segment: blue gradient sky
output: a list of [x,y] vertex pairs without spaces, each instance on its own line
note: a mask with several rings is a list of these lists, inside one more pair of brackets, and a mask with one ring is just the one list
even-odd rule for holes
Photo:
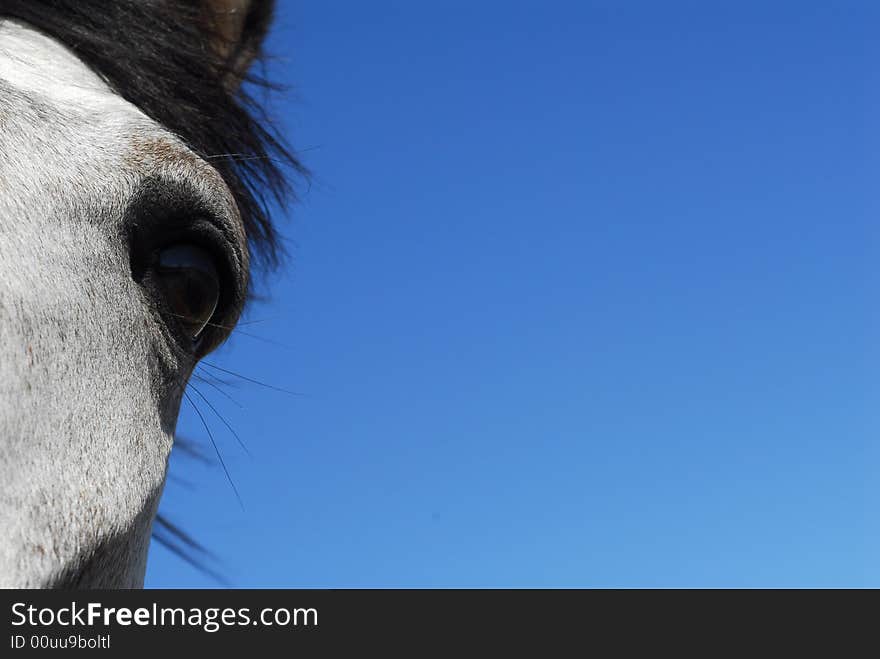
[[[275,100],[273,112],[316,175],[311,189],[282,223],[291,253],[289,268],[270,280],[272,299],[251,309],[242,331],[209,362],[306,395],[292,396],[245,383],[226,389],[242,408],[213,389],[195,383],[248,444],[249,458],[210,410],[200,404],[244,501],[243,511],[219,468],[175,456],[162,510],[217,553],[216,566],[232,586],[880,586],[877,309],[880,298],[877,215],[880,6],[871,2],[377,2],[282,2],[269,73],[296,90]],[[153,546],[147,576],[148,587],[217,585],[161,547]],[[198,418],[185,403],[178,430],[211,448]]]

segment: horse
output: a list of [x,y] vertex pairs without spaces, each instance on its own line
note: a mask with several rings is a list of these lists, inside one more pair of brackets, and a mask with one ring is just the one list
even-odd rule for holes
[[249,297],[252,269],[276,266],[281,249],[268,208],[291,195],[288,166],[303,170],[248,89],[260,83],[251,65],[259,59],[275,6],[269,0],[0,0],[0,586],[8,588],[143,588],[148,549],[186,383],[198,362],[227,338]]

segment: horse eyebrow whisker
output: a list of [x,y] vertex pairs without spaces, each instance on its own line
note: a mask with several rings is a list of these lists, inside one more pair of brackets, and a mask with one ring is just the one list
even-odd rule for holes
[[236,325],[249,325],[267,322],[276,318],[275,316],[274,318],[265,318],[257,319],[246,321],[239,321]]
[[[231,332],[259,341],[288,350],[293,350],[292,347],[280,342],[253,334],[234,327]],[[208,325],[213,325],[212,323],[208,323]]]
[[300,397],[306,397],[307,394],[288,390],[268,384],[215,365],[203,359],[200,363],[217,370],[226,373],[243,380],[273,390],[290,395]]
[[199,374],[194,372],[192,377],[210,386],[224,396],[241,409],[244,409],[244,406],[236,400],[228,393],[215,384],[207,378]]
[[[219,159],[232,159],[238,161],[259,160],[263,160],[290,167],[298,170],[301,166],[297,164],[291,164],[287,159],[274,157],[267,155],[257,155],[245,153],[215,153],[213,154],[201,154],[201,157],[206,160]],[[295,157],[322,148],[321,144],[315,146],[307,147],[300,149],[289,149],[289,154]]]
[[262,161],[266,161],[282,165],[289,165],[282,159],[274,158],[270,156],[250,156],[243,154],[219,154],[215,155],[201,156],[205,160],[215,160],[220,159],[229,160],[235,162],[242,162],[255,160]]
[[249,457],[254,457],[238,434],[227,421],[216,409],[213,405],[191,382],[189,385],[195,392],[209,407],[233,435],[241,447]]
[[230,485],[242,510],[245,510],[243,501],[232,479],[229,471],[224,461],[211,431],[203,415],[192,399],[184,389],[183,394],[193,408],[196,412],[205,428],[208,435],[214,448],[215,452]]

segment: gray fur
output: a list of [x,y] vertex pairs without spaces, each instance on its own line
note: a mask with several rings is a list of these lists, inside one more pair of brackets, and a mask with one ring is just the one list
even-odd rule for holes
[[185,185],[222,220],[238,242],[235,263],[245,278],[247,265],[243,231],[229,191],[215,170],[187,150],[174,136],[113,93],[69,51],[23,25],[0,20],[0,587],[142,587],[151,526],[164,482],[183,385],[194,367],[193,358],[178,348],[143,290],[131,277],[128,238],[128,208],[144,181],[166,180]]

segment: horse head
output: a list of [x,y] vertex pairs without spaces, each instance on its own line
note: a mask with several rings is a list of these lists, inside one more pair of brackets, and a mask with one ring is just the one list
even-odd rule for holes
[[0,585],[8,587],[140,587],[143,583],[148,545],[186,382],[198,361],[227,338],[247,298],[251,255],[273,256],[273,230],[262,197],[284,191],[283,177],[274,162],[289,157],[271,131],[258,120],[241,84],[260,49],[273,7],[264,0],[202,0],[186,4],[169,0],[0,0]]

